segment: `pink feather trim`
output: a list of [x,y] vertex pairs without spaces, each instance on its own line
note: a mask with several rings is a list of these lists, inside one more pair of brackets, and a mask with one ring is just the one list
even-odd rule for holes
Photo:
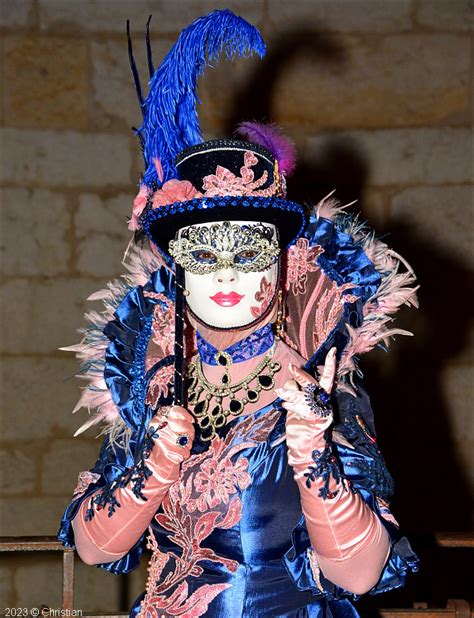
[[85,318],[89,326],[78,331],[84,335],[82,341],[74,345],[60,348],[62,350],[76,353],[76,357],[81,363],[81,371],[76,377],[89,382],[82,390],[81,397],[72,412],[76,413],[80,408],[86,408],[90,415],[87,421],[73,434],[77,436],[90,427],[103,423],[106,428],[126,428],[103,377],[103,362],[106,350],[110,342],[103,332],[105,325],[114,318],[114,311],[129,291],[139,285],[145,285],[151,274],[163,265],[162,259],[148,248],[142,249],[134,248],[124,265],[129,272],[120,278],[109,282],[106,288],[93,293],[87,299],[91,301],[102,301],[104,307],[102,311],[93,310],[86,313]]
[[404,305],[418,307],[418,303],[416,294],[418,287],[413,286],[416,278],[412,270],[399,272],[401,258],[382,242],[369,236],[364,244],[364,250],[382,276],[381,284],[375,294],[364,306],[364,317],[362,325],[358,329],[346,324],[349,335],[349,342],[343,353],[338,369],[339,378],[352,373],[357,370],[357,357],[370,351],[382,342],[388,348],[391,338],[397,335],[412,336],[411,332],[397,328],[390,328],[395,313]]
[[294,171],[296,163],[296,151],[295,144],[287,137],[282,134],[280,128],[274,124],[266,124],[255,122],[241,122],[237,129],[237,133],[249,140],[251,142],[262,146],[266,148],[270,151],[278,162],[279,171],[284,175],[288,176]]
[[161,165],[161,160],[158,158],[154,158],[153,161],[157,174],[160,183],[163,183],[163,177],[164,179],[162,164]]

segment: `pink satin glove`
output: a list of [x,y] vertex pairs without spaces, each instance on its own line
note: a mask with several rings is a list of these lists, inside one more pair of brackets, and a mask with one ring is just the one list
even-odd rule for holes
[[[320,567],[326,578],[341,587],[356,594],[363,594],[372,588],[377,582],[390,552],[390,543],[388,534],[377,516],[358,494],[353,493],[346,485],[337,478],[336,461],[328,461],[336,472],[325,479],[317,471],[318,465],[329,453],[324,433],[333,423],[332,411],[326,410],[327,416],[319,416],[317,404],[311,404],[311,385],[318,386],[317,381],[304,371],[291,365],[289,369],[294,379],[286,382],[283,389],[276,389],[277,395],[284,400],[282,406],[288,411],[286,423],[286,439],[288,451],[288,460],[294,471],[294,477],[299,489],[302,507],[311,544]],[[336,367],[335,347],[328,353],[319,385],[328,395],[332,390]],[[311,468],[316,472],[311,475],[308,488],[306,473],[311,473]],[[315,461],[312,456],[313,451],[320,451]]]
[[[178,480],[182,462],[189,458],[194,438],[193,416],[179,405],[161,409],[150,421],[149,428],[157,430],[157,436],[153,440],[154,444],[144,464],[153,472],[144,482],[141,493],[145,500],[134,494],[131,481],[124,487],[117,487],[113,494],[119,504],[110,517],[108,505],[102,506],[93,503],[93,498],[101,493],[100,489],[85,500],[72,521],[77,552],[83,561],[88,564],[99,564],[115,561],[127,554],[147,528],[172,484]],[[91,508],[94,516],[86,521]]]

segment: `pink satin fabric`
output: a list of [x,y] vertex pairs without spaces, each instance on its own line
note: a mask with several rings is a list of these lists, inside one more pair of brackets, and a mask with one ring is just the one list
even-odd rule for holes
[[333,420],[314,417],[314,420],[302,419],[292,412],[288,412],[286,430],[286,434],[289,451],[288,460],[294,471],[294,477],[299,488],[302,507],[310,539],[320,567],[326,578],[341,587],[356,594],[363,594],[372,588],[377,582],[390,552],[390,543],[388,534],[378,517],[363,500],[361,496],[331,479],[328,491],[336,493],[335,497],[324,499],[319,496],[319,490],[325,483],[319,476],[308,488],[304,474],[313,463],[311,454],[314,449],[321,451],[325,448],[324,431]]
[[[94,504],[94,517],[89,521],[85,521],[86,510],[91,507],[92,498],[99,490],[83,502],[72,522],[77,552],[83,561],[88,564],[99,564],[115,561],[126,555],[147,528],[172,484],[179,478],[181,463],[189,458],[194,437],[193,418],[184,408],[174,407],[170,412],[167,419],[156,415],[150,423],[150,427],[156,427],[166,419],[168,425],[158,430],[158,435],[146,465],[152,470],[152,474],[146,481],[142,492],[148,501],[143,501],[134,495],[131,487],[117,488],[114,494],[120,505],[112,516],[108,517],[107,505],[98,511]],[[176,441],[179,434],[187,434],[190,438],[188,445],[184,447],[178,446]]]

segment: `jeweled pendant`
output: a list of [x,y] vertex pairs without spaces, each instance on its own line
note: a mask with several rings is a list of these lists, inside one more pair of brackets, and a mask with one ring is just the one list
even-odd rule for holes
[[214,419],[214,427],[217,429],[223,427],[226,423],[226,418],[224,414],[222,412],[221,415]]
[[196,417],[200,417],[204,415],[207,411],[209,404],[209,400],[205,399],[200,401],[195,405],[193,412]]
[[229,408],[230,412],[234,415],[236,415],[242,412],[243,408],[243,406],[242,402],[236,399],[231,399],[229,404]]
[[247,397],[249,401],[249,402],[253,403],[259,400],[259,395],[258,391],[251,389],[247,391]]
[[257,379],[259,384],[263,390],[270,390],[274,385],[274,381],[272,377],[268,375],[259,375]]
[[201,438],[204,442],[211,441],[216,434],[215,429],[212,425],[208,425],[210,426],[204,428],[201,424],[200,426],[201,430]]
[[196,404],[199,399],[199,398],[203,391],[203,387],[198,386],[193,390],[188,390],[188,403],[193,405]]
[[201,428],[202,429],[206,429],[210,427],[212,427],[212,425],[210,417],[206,416],[205,416],[199,419],[199,425]]
[[222,406],[219,404],[215,406],[214,407],[210,412],[209,416],[213,419],[221,415],[222,413]]
[[218,352],[215,356],[215,361],[221,366],[225,367],[229,367],[232,363],[232,359],[230,355],[226,352]]

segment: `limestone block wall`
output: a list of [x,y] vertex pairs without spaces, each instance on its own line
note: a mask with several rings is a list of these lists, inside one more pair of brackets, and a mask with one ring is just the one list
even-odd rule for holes
[[[201,120],[206,138],[231,134],[239,120],[275,120],[298,145],[299,163],[294,179],[289,182],[291,198],[315,202],[334,188],[341,201],[359,200],[350,210],[359,211],[416,268],[420,283],[420,310],[403,312],[398,324],[415,332],[415,338],[395,341],[389,355],[376,351],[363,364],[376,413],[380,443],[398,487],[394,508],[407,531],[468,529],[467,496],[471,482],[473,328],[469,321],[472,286],[472,57],[471,52],[472,2],[463,0],[228,0],[225,5],[261,28],[268,45],[267,59],[222,63],[200,81]],[[124,271],[120,261],[130,238],[126,225],[141,170],[139,148],[130,128],[141,123],[127,57],[125,22],[130,18],[139,67],[145,75],[144,25],[151,12],[155,65],[162,59],[182,28],[196,17],[224,4],[212,0],[1,0],[1,213],[2,313],[1,330],[2,382],[0,535],[54,535],[79,473],[94,464],[101,443],[93,429],[74,439],[72,435],[88,414],[83,410],[71,416],[82,386],[74,376],[78,367],[73,355],[57,349],[79,341],[84,311],[97,307],[85,298]],[[0,558],[0,606],[60,605],[60,563],[54,556]],[[84,611],[126,609],[144,587],[146,564],[126,579],[77,561],[76,606]]]

